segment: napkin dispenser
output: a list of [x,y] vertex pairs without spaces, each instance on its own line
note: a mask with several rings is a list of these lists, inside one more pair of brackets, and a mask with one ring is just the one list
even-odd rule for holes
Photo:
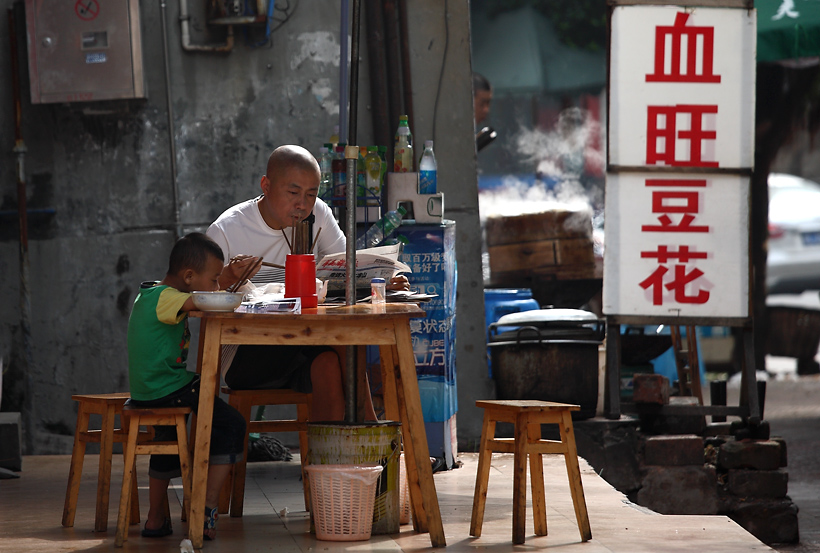
[[417,172],[397,173],[389,172],[387,176],[387,210],[396,210],[400,205],[404,205],[408,212],[407,219],[414,219],[418,223],[430,223],[441,224],[443,219],[444,205],[444,195],[440,192],[433,194],[418,194],[419,175]]

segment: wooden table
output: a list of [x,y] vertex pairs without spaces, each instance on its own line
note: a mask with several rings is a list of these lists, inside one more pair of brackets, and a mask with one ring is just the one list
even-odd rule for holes
[[351,306],[321,306],[316,309],[303,309],[301,314],[282,314],[190,312],[189,316],[201,318],[198,371],[201,375],[201,386],[194,438],[192,501],[188,518],[190,538],[195,548],[201,548],[203,543],[204,510],[214,398],[220,381],[220,346],[224,344],[288,345],[379,345],[380,351],[386,417],[391,420],[400,420],[402,424],[406,464],[415,531],[429,532],[433,547],[445,547],[446,543],[432,471],[422,412],[410,332],[410,319],[424,316],[425,312],[415,304],[388,304],[384,306],[359,304]]

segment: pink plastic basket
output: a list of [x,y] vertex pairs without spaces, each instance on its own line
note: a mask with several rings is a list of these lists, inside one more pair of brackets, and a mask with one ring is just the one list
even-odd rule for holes
[[409,495],[409,487],[406,470],[405,457],[403,452],[400,457],[399,485],[400,495],[400,524],[406,524],[410,523],[411,517],[411,503]]
[[309,476],[311,495],[311,508],[313,514],[317,539],[329,541],[356,541],[370,539],[372,529],[376,483],[384,467],[378,466],[340,465],[308,465],[306,469]]

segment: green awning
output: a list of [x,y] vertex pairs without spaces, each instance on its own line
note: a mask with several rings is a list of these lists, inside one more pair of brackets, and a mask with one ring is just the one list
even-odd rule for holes
[[758,36],[757,45],[757,62],[773,62],[815,57],[820,56],[820,0],[756,0]]

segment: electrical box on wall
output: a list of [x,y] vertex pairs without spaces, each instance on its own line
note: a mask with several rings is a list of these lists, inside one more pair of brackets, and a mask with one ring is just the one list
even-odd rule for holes
[[32,103],[76,102],[145,97],[140,23],[139,0],[25,0],[31,95]]

